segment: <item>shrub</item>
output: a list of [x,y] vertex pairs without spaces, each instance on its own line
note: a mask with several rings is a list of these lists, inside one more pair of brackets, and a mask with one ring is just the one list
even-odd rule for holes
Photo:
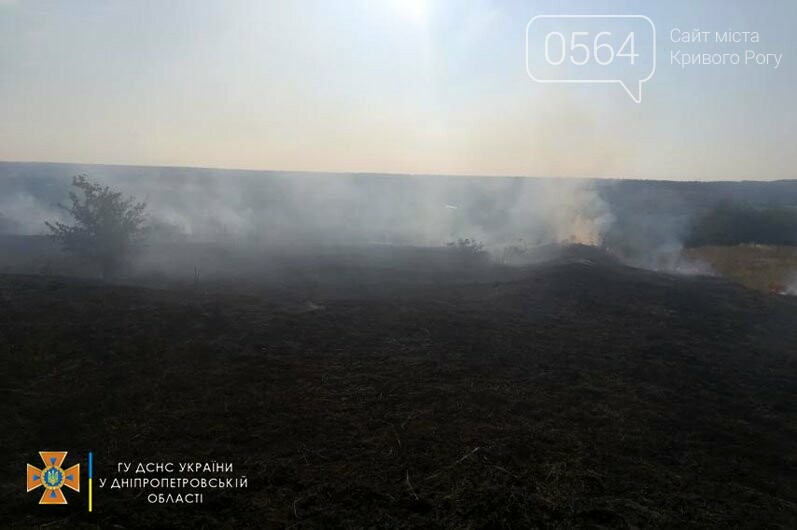
[[124,197],[121,193],[88,181],[85,175],[80,175],[73,178],[72,185],[75,189],[69,193],[71,206],[57,205],[68,213],[76,221],[71,225],[58,222],[53,223],[45,222],[54,237],[65,250],[87,257],[99,263],[102,268],[103,278],[108,279],[116,274],[131,248],[145,235],[145,203],[136,201],[131,197]]

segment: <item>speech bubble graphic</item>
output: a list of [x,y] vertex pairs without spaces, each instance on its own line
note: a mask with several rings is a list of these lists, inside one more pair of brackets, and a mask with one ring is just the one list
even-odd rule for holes
[[645,15],[537,15],[529,21],[526,27],[526,69],[530,78],[539,83],[616,83],[622,86],[635,103],[642,102],[642,85],[654,75],[656,67],[656,29],[652,20]]

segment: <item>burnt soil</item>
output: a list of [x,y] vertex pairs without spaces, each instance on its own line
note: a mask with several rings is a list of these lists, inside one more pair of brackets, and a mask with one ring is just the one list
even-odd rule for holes
[[[539,264],[488,280],[443,282],[363,295],[316,292],[312,302],[284,290],[123,287],[70,279],[12,275],[0,276],[0,522],[4,527],[89,528],[657,528],[797,528],[797,299],[756,293],[715,278],[662,275],[606,262],[581,259]],[[247,488],[205,490],[203,504],[148,504],[149,490],[98,488],[97,477],[116,478],[116,462],[186,462],[232,462],[235,476],[246,475]],[[87,463],[87,451],[95,451],[94,513],[87,513],[85,470],[80,494],[66,490],[68,506],[37,506],[41,490],[25,493],[24,464],[40,465],[38,450],[70,450],[66,465]]]

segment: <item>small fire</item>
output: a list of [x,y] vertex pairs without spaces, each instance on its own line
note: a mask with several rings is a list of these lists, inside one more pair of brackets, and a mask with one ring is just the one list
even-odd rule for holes
[[788,285],[784,287],[780,286],[781,287],[774,287],[770,290],[773,294],[777,294],[785,296],[797,296],[797,278]]

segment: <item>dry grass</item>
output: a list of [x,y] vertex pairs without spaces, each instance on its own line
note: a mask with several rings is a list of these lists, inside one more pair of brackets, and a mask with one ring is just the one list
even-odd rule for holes
[[764,292],[782,292],[797,279],[797,247],[785,247],[762,245],[742,245],[729,247],[714,246],[691,249],[687,251],[688,257],[708,262],[716,272],[745,286]]

